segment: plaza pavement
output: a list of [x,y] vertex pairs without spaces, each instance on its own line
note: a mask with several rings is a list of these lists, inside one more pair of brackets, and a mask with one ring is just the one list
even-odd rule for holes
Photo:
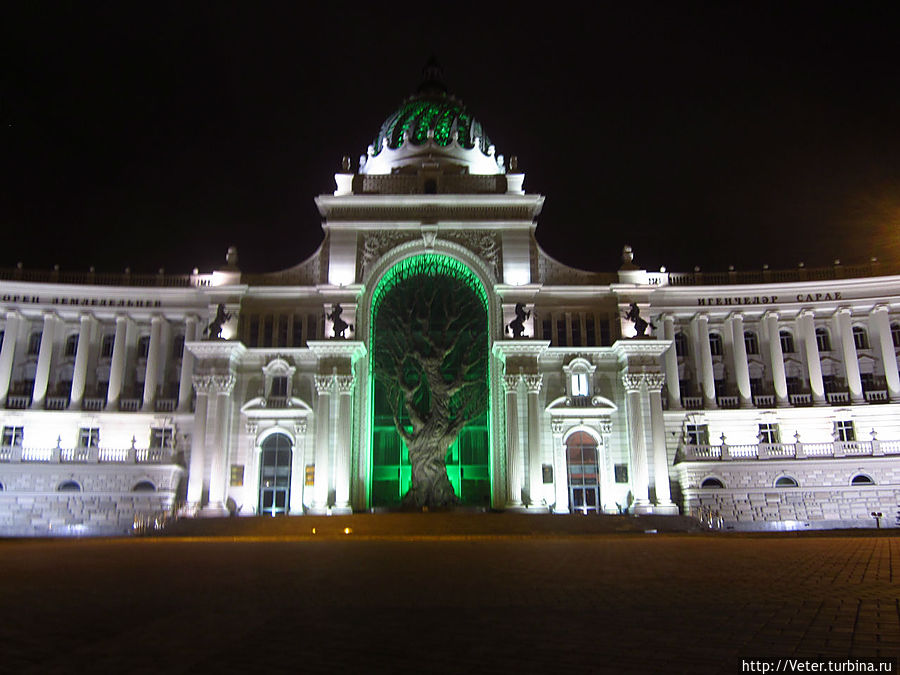
[[205,527],[173,536],[114,539],[0,541],[0,673],[265,673],[742,673],[741,659],[802,657],[897,656],[900,651],[900,532],[886,531],[754,535],[702,532],[644,534],[648,520],[632,519],[632,531],[616,531],[624,521],[610,520],[587,535],[567,531],[577,519],[557,517],[529,528],[540,530],[557,521],[556,531],[518,532],[519,521],[484,515],[419,514],[389,521],[373,516],[350,516],[312,534],[313,519],[207,521]]

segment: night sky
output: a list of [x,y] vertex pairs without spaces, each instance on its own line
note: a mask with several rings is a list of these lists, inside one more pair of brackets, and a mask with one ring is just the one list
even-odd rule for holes
[[703,270],[774,268],[868,261],[870,255],[900,263],[900,54],[896,3],[618,3],[586,9],[577,4],[551,3],[534,10],[519,2],[502,11],[468,3],[369,4],[364,12],[342,2],[311,10],[303,3],[21,3],[3,12],[0,106],[3,134],[0,216],[4,235],[0,266],[76,269],[186,272],[222,267],[227,246],[238,245],[242,270],[262,271],[288,268],[313,252],[323,237],[313,196],[334,190],[333,175],[345,153],[356,160],[374,139],[381,124],[416,87],[425,60],[433,53],[443,65],[447,83],[482,123],[501,154],[518,156],[528,190],[547,196],[536,237],[551,255],[574,266],[596,270],[616,270],[623,244],[633,245],[637,262],[648,269]]

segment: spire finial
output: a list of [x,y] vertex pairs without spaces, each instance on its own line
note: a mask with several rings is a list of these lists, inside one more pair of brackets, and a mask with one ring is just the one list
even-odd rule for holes
[[447,88],[444,82],[444,74],[443,69],[434,55],[431,55],[422,70],[422,80],[417,90],[417,93],[447,93]]

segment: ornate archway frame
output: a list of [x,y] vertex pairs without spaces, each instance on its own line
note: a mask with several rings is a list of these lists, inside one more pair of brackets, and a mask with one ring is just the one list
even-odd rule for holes
[[412,257],[427,254],[443,255],[465,266],[481,284],[486,298],[488,325],[488,420],[489,466],[492,507],[501,508],[505,493],[503,486],[505,479],[504,449],[499,441],[502,430],[497,409],[502,391],[499,368],[492,353],[493,343],[502,337],[503,321],[500,301],[494,289],[496,281],[491,268],[470,250],[456,243],[440,239],[438,235],[427,247],[424,238],[403,243],[391,249],[366,269],[362,295],[356,317],[357,338],[361,336],[367,351],[367,358],[359,360],[357,377],[359,382],[366,382],[367,386],[360,388],[356,401],[355,417],[360,421],[360,437],[352,461],[352,505],[355,511],[367,510],[371,505],[372,446],[374,403],[372,320],[373,299],[376,291],[388,272],[397,264]]

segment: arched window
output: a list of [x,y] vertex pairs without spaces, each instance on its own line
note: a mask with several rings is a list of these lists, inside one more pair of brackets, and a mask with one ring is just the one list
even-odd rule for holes
[[823,327],[815,328],[816,341],[819,352],[827,352],[831,351],[831,347],[830,336],[827,329]]
[[795,351],[794,339],[792,334],[788,331],[782,329],[779,334],[780,341],[782,352],[786,354],[794,353]]
[[752,331],[744,331],[744,340],[746,352],[749,355],[755,355],[759,354],[759,350],[758,339],[756,333]]
[[869,340],[867,330],[860,326],[853,326],[852,331],[855,346],[857,350],[864,350],[869,349]]
[[63,492],[80,492],[82,489],[79,483],[70,479],[69,481],[65,481],[59,484],[56,491]]
[[709,477],[703,480],[700,487],[703,488],[721,489],[725,487],[723,483],[720,479],[713,477]]
[[709,333],[709,342],[711,354],[713,356],[721,356],[723,351],[723,344],[721,335],[717,333]]
[[259,514],[264,515],[284,515],[288,513],[291,476],[292,446],[292,441],[286,434],[276,433],[267,437],[262,443],[260,461],[260,491]]
[[891,326],[891,335],[894,348],[900,348],[900,323],[892,323]]
[[675,334],[674,339],[674,343],[676,351],[676,356],[685,356],[687,353],[687,341],[686,336],[680,332]]
[[66,357],[72,357],[76,356],[79,337],[78,334],[69,335],[66,341],[64,355]]
[[150,481],[145,480],[139,482],[132,487],[132,492],[156,492],[156,486]]
[[775,487],[798,487],[798,483],[793,477],[787,476],[780,476],[775,482]]
[[600,511],[599,488],[598,451],[597,441],[588,433],[581,431],[572,434],[566,441],[567,462],[570,505],[573,512],[590,513],[596,513]]
[[851,483],[853,485],[874,485],[875,483],[873,479],[869,476],[865,474],[857,474],[852,478]]

